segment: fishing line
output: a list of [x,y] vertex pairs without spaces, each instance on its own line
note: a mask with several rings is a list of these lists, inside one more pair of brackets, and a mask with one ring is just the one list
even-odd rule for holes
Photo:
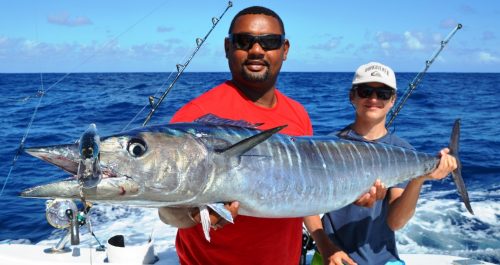
[[[159,87],[152,96],[148,97],[150,102],[144,105],[136,114],[124,127],[120,132],[122,132],[126,131],[133,122],[136,121],[139,116],[147,107],[151,105],[151,99],[155,99],[159,98],[157,97],[167,84],[170,79],[174,75],[175,71],[171,71],[167,78],[165,80]],[[190,52],[186,52],[184,56],[180,61],[185,61],[187,57],[188,59],[189,53]],[[171,82],[175,84],[175,81]]]
[[[75,66],[72,70],[65,74],[54,83],[44,90],[43,81],[43,74],[40,70],[41,80],[41,89],[38,90],[36,95],[27,97],[22,101],[26,101],[33,97],[38,97],[39,100],[34,110],[24,135],[20,142],[15,155],[12,162],[9,172],[5,180],[1,191],[0,192],[0,196],[2,196],[7,183],[11,175],[11,173],[19,156],[23,149],[25,141],[29,134],[32,125],[43,98],[46,93],[65,79],[83,65],[89,61],[106,48],[117,41],[121,37],[143,21],[167,3],[167,1],[165,1],[160,4],[151,10],[128,27],[120,33],[107,42],[98,50],[89,56],[85,58],[82,62]],[[36,34],[38,37],[38,29]]]
[[[151,105],[151,99],[155,99],[159,98],[157,97],[167,84],[173,75],[174,75],[175,71],[171,71],[167,78],[165,80],[159,87],[152,96],[149,97],[149,103],[145,104],[136,114],[126,125],[120,132],[123,132],[128,129],[128,128],[133,122],[137,120],[137,118],[147,107]],[[189,52],[186,52],[184,56],[180,61],[186,61],[189,55]],[[175,81],[171,82],[175,84]]]
[[[98,50],[86,58],[80,63],[74,67],[71,71],[65,74],[54,83],[45,90],[44,87],[43,74],[41,70],[40,73],[41,88],[37,92],[36,97],[40,97],[34,110],[24,135],[21,140],[14,157],[7,176],[0,192],[0,197],[2,196],[5,188],[11,175],[17,161],[24,148],[24,144],[28,136],[39,108],[41,105],[44,95],[50,90],[64,80],[77,69],[89,61],[106,48],[117,41],[121,37],[127,33],[167,3],[166,0],[159,5],[154,8],[130,26],[113,38],[104,44],[101,49]],[[88,227],[90,232],[98,242],[99,246],[103,246],[102,245],[94,234],[90,225]],[[28,97],[23,100],[26,101],[32,97]]]
[[[40,72],[41,89],[39,89],[36,95],[39,99],[31,117],[30,121],[18,147],[8,174],[4,182],[0,195],[1,196],[11,175],[16,162],[18,159],[24,148],[24,144],[28,136],[39,108],[46,93],[64,80],[78,69],[114,43],[122,36],[131,30],[156,11],[161,7],[167,3],[164,1],[116,36],[107,42],[98,50],[86,58],[78,64],[70,71],[64,75],[46,89],[44,89],[43,73]],[[196,46],[194,51],[185,63],[176,65],[177,70],[177,74],[167,90],[161,96],[156,104],[154,104],[155,97],[164,87],[174,72],[171,72],[167,79],[157,91],[154,95],[149,97],[149,102],[152,108],[143,125],[145,126],[164,99],[171,90],[178,79],[198,51],[221,19],[230,7],[232,7],[232,3],[230,0],[226,8],[219,18],[215,17],[212,18],[212,27],[204,37],[205,38],[196,38]],[[87,224],[90,232],[101,246],[102,246],[94,233],[89,221],[88,219]],[[125,128],[129,126],[146,107],[146,104]],[[33,97],[31,96],[24,99],[26,101]],[[154,228],[151,232],[150,239],[154,232]],[[85,203],[84,199],[82,197],[82,203]]]
[[[2,188],[0,192],[0,197],[2,196],[6,186],[14,168],[17,161],[24,147],[24,144],[28,136],[36,115],[41,104],[43,97],[45,94],[44,87],[43,74],[40,70],[40,87],[37,92],[37,96],[39,96],[38,102],[36,105],[23,137],[21,139],[13,159],[7,175],[3,184]],[[35,24],[35,39],[39,40],[38,28]],[[37,15],[38,18],[38,12]]]
[[154,97],[149,97],[149,101],[152,108],[151,109],[143,124],[145,127],[157,109],[171,90],[173,86],[177,81],[184,71],[185,69],[201,47],[210,34],[228,10],[232,6],[232,2],[229,1],[227,6],[219,18],[215,17],[212,18],[212,26],[204,38],[197,38],[196,41],[197,46],[194,51],[188,59],[184,64],[177,64],[176,66],[177,70],[177,74],[173,81],[162,95],[158,100],[157,103],[154,103]]
[[104,43],[102,47],[87,57],[77,65],[72,68],[72,70],[65,74],[53,84],[48,87],[45,92],[47,92],[65,79],[72,74],[83,65],[89,61],[104,50],[104,49],[109,47],[124,35],[130,31],[135,27],[142,22],[167,3],[167,0],[166,0],[151,10],[116,36]]
[[33,123],[34,119],[39,108],[41,104],[43,96],[46,94],[43,90],[43,77],[41,77],[42,82],[41,87],[41,95],[32,115],[27,127],[27,128],[20,142],[15,155],[12,161],[9,171],[5,180],[1,191],[0,192],[0,196],[2,196],[7,183],[10,177],[15,164],[23,150],[25,141],[29,133]]
[[[203,38],[196,38],[196,47],[187,60],[184,64],[176,64],[177,74],[174,79],[170,84],[163,94],[158,98],[156,96],[165,86],[167,82],[173,74],[175,72],[171,72],[167,79],[155,93],[154,96],[149,96],[149,105],[152,107],[148,115],[142,125],[144,128],[150,120],[157,109],[171,90],[191,61],[211,33],[228,10],[228,9],[232,7],[232,2],[228,1],[227,7],[219,17],[212,17],[212,26],[207,33]],[[129,122],[123,129],[122,132],[126,130],[136,119],[148,105],[146,104]],[[153,238],[155,231],[154,225],[150,234],[149,243]],[[155,105],[154,99],[158,99]]]
[[[160,92],[166,85],[171,76],[174,74],[174,71],[170,72],[170,74],[163,84],[162,84],[154,94],[154,95],[149,97],[149,104],[145,104],[138,112],[126,125],[121,132],[125,131],[149,105],[151,108],[150,112],[141,126],[145,126],[149,121],[156,110],[173,87],[177,81],[198,51],[205,42],[208,37],[214,29],[230,7],[232,7],[232,2],[228,1],[227,7],[219,17],[212,17],[212,26],[206,35],[202,38],[196,38],[196,47],[187,60],[185,59],[189,53],[187,53],[181,61],[185,61],[185,63],[176,65],[177,74],[174,79],[164,93],[158,98],[157,96]],[[158,101],[155,105],[154,101],[156,98]]]
[[[136,114],[126,125],[120,132],[120,133],[123,132],[128,129],[128,128],[133,122],[137,120],[137,117],[151,104],[145,104]],[[167,78],[159,88],[158,88],[153,97],[156,98],[156,94],[157,96],[160,92],[166,85],[174,73],[172,70]],[[186,54],[184,58],[188,57],[187,56],[187,54]]]

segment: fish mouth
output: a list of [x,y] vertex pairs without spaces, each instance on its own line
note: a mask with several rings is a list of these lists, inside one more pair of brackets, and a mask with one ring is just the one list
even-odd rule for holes
[[51,146],[35,147],[24,149],[25,152],[33,156],[56,166],[60,168],[73,175],[77,174],[80,157],[78,147],[78,143],[73,144],[57,145]]
[[124,177],[115,177],[113,178],[103,178],[97,186],[92,188],[82,188],[81,184],[76,179],[72,178],[60,181],[33,187],[23,190],[20,194],[21,197],[30,198],[40,198],[51,199],[55,198],[72,199],[80,199],[82,194],[88,201],[113,201],[126,200],[126,197],[132,197],[136,195],[141,191],[140,186],[137,182],[130,178]]
[[[68,144],[49,146],[27,148],[23,150],[32,156],[40,159],[58,167],[69,173],[74,176],[78,174],[78,168],[81,158],[80,158],[78,143],[73,144]],[[108,167],[107,167],[101,163],[100,165],[101,169],[102,177],[103,178],[126,177]]]
[[54,165],[69,173],[73,176],[65,180],[32,187],[21,192],[20,196],[28,198],[59,198],[76,199],[80,198],[82,193],[88,199],[100,200],[114,198],[117,196],[136,194],[139,190],[139,185],[132,178],[122,175],[108,167],[101,165],[100,175],[101,179],[97,186],[91,188],[83,187],[81,182],[77,177],[79,164],[81,160],[80,156],[78,143],[73,144],[68,144],[28,148],[24,149],[25,152],[35,157]]

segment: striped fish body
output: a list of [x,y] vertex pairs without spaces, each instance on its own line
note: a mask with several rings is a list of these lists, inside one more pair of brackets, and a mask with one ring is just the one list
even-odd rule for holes
[[[323,137],[294,137],[276,134],[239,157],[217,159],[218,154],[207,155],[215,159],[207,162],[215,166],[207,176],[207,184],[196,200],[205,203],[240,200],[240,214],[261,217],[288,217],[303,216],[322,213],[341,208],[351,203],[372,186],[377,178],[389,187],[431,172],[437,166],[438,160],[435,156],[408,149],[389,145],[366,142],[342,140],[335,136]],[[208,126],[183,128],[184,125],[177,125],[179,130],[198,137],[205,147],[208,154],[256,134],[256,130],[218,126]],[[204,135],[210,136],[204,139]]]
[[[240,201],[239,214],[260,217],[297,217],[324,213],[350,204],[371,187],[378,178],[388,187],[429,173],[436,168],[439,161],[435,156],[399,147],[368,142],[343,140],[333,136],[292,137],[276,133],[283,127],[263,131],[239,126],[200,123],[195,122],[146,127],[102,138],[99,147],[99,162],[102,178],[97,186],[89,189],[82,188],[76,180],[62,181],[30,188],[20,194],[24,197],[47,198],[66,198],[79,199],[82,192],[88,201],[102,202],[149,207],[195,207],[233,201]],[[25,151],[76,175],[79,163],[78,143],[64,145],[30,148]],[[454,126],[450,143],[450,154],[457,157],[458,167],[452,174],[458,190],[468,210],[472,213],[467,193],[460,171],[460,164],[458,159],[459,123],[458,119]]]

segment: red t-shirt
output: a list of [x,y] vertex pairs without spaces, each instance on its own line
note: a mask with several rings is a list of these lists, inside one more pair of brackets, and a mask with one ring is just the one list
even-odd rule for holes
[[[190,228],[178,230],[176,241],[176,248],[181,264],[218,264],[247,264],[251,265],[264,264],[278,264],[293,265],[298,264],[301,252],[302,218],[259,218],[240,215],[235,217],[234,224],[225,225],[222,229],[210,230],[211,242],[206,241],[200,224]],[[295,136],[304,135],[312,135],[312,126],[308,115],[303,106],[276,90],[277,104],[272,108],[265,108],[256,105],[237,89],[233,83],[228,81],[212,89],[193,100],[180,109],[173,117],[171,122],[189,122],[208,113],[216,115],[222,118],[247,121],[251,123],[265,123],[258,129],[267,129],[286,124],[289,125],[280,132],[286,134]]]

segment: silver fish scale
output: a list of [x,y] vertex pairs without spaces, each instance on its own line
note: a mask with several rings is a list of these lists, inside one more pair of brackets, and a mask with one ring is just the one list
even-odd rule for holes
[[[242,154],[229,156],[222,150],[230,150],[231,146],[260,132],[259,130],[229,126],[209,126],[197,124],[172,124],[167,126],[142,128],[101,139],[101,167],[105,170],[112,170],[116,176],[122,176],[121,182],[111,177],[100,183],[97,190],[106,190],[105,196],[98,193],[88,195],[88,201],[105,201],[131,205],[157,207],[164,206],[189,207],[236,200],[240,202],[240,214],[261,217],[298,217],[321,213],[340,208],[352,202],[364,192],[369,189],[378,177],[389,187],[429,172],[436,166],[438,159],[430,155],[388,145],[342,140],[334,136],[314,137],[294,137],[276,134]],[[40,186],[23,193],[24,197],[61,197],[62,190],[70,191],[72,183],[61,186]],[[139,157],[132,157],[127,151],[127,141],[138,138],[146,144],[148,151]],[[64,146],[59,149],[49,149],[54,159],[63,152],[68,171],[74,165],[71,146]],[[64,197],[73,195],[65,193]]]
[[[301,216],[323,212],[341,207],[353,201],[364,191],[368,190],[378,177],[387,185],[391,186],[424,174],[433,169],[437,162],[436,158],[429,155],[398,147],[386,145],[361,142],[344,141],[334,137],[318,137],[314,138],[304,137],[291,137],[280,135],[275,135],[269,139],[267,144],[255,146],[251,155],[244,155],[240,165],[225,176],[209,176],[224,179],[223,183],[231,188],[217,187],[217,191],[226,190],[234,191],[225,199],[241,201],[241,214],[268,217]],[[412,153],[413,160],[409,158],[408,153]],[[238,186],[233,181],[240,182]]]

